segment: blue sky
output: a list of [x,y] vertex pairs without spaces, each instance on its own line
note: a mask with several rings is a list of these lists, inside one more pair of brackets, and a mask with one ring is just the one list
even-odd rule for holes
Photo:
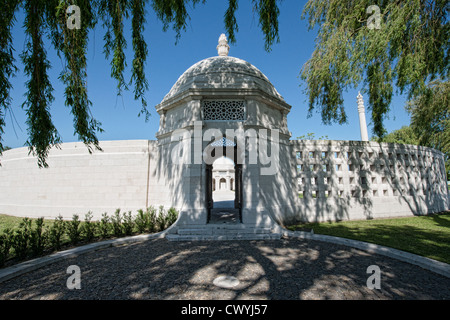
[[[140,103],[134,100],[132,88],[121,97],[117,97],[116,82],[110,78],[110,66],[103,53],[103,41],[104,31],[99,24],[91,35],[88,54],[88,95],[93,104],[91,111],[94,117],[101,122],[105,132],[97,134],[99,140],[155,139],[159,124],[159,117],[154,108],[165,96],[181,74],[193,64],[203,59],[217,55],[216,47],[219,36],[224,30],[223,16],[226,10],[228,1],[222,0],[210,0],[189,10],[191,19],[176,45],[175,34],[170,28],[167,32],[162,32],[162,24],[150,9],[148,16],[145,35],[149,48],[149,54],[146,70],[149,86],[146,96],[151,114],[150,120],[146,123],[144,118],[137,116],[141,108]],[[279,25],[280,43],[274,44],[270,52],[265,52],[263,35],[258,24],[258,17],[252,12],[251,1],[240,1],[237,16],[239,30],[236,36],[237,42],[231,46],[229,55],[243,59],[251,63],[264,73],[292,108],[288,118],[288,126],[293,138],[312,132],[317,137],[328,135],[329,139],[340,140],[360,140],[359,124],[356,97],[359,91],[351,89],[344,93],[345,108],[348,115],[348,124],[323,125],[319,114],[315,112],[311,118],[307,118],[307,97],[303,92],[303,83],[299,77],[300,69],[313,53],[316,33],[307,29],[307,21],[301,19],[301,14],[306,1],[286,0],[281,3]],[[19,68],[17,75],[12,80],[13,115],[8,112],[3,140],[4,145],[15,148],[24,146],[27,139],[26,113],[21,107],[24,100],[26,78],[19,56],[25,46],[25,37],[23,33],[23,14],[19,13],[13,32],[16,62]],[[77,137],[73,135],[73,119],[69,109],[64,104],[64,87],[58,79],[63,63],[57,56],[51,44],[47,41],[47,54],[52,66],[50,77],[53,84],[55,100],[51,107],[51,113],[55,125],[64,143],[77,141]],[[405,98],[401,96],[394,96],[389,117],[384,124],[389,132],[405,125],[409,125],[409,116],[404,110]],[[126,31],[128,42],[126,80],[130,79],[130,68],[133,54],[131,48],[131,32],[129,27]],[[367,115],[370,137],[372,128],[370,117]]]

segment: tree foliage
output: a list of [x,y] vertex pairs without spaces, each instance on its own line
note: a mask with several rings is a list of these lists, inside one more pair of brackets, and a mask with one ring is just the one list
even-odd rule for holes
[[406,107],[411,115],[411,122],[410,126],[405,126],[382,137],[373,137],[373,141],[381,142],[420,145],[436,149],[444,153],[446,164],[448,178],[450,181],[450,85],[449,81],[433,80],[426,88],[422,94],[415,98],[408,101]]
[[[0,91],[0,156],[5,147],[1,144],[5,123],[5,116],[11,105],[11,79],[17,71],[11,32],[16,20],[16,15],[19,9],[23,9],[25,13],[24,27],[27,38],[25,49],[20,55],[28,81],[26,99],[22,106],[26,111],[27,116],[28,136],[27,144],[31,153],[36,156],[40,167],[47,166],[46,160],[50,148],[61,144],[61,139],[51,117],[50,106],[54,100],[53,87],[49,80],[48,71],[51,67],[44,44],[44,35],[48,36],[58,54],[62,58],[64,65],[59,78],[65,86],[65,103],[70,109],[73,116],[74,134],[85,143],[90,153],[95,148],[100,149],[97,137],[97,132],[102,132],[101,123],[94,119],[90,111],[92,103],[89,99],[87,87],[87,48],[90,32],[99,22],[105,28],[104,43],[104,53],[111,66],[111,77],[117,81],[117,92],[119,96],[133,84],[135,99],[141,102],[142,108],[138,116],[144,115],[147,121],[149,114],[145,95],[148,89],[148,82],[145,75],[145,66],[147,61],[148,49],[144,36],[147,10],[151,9],[162,22],[164,31],[172,27],[176,33],[176,40],[186,28],[189,19],[188,8],[199,3],[205,3],[206,0],[45,0],[0,0],[1,9],[0,16]],[[254,10],[259,16],[259,22],[265,37],[265,47],[268,51],[275,41],[279,41],[278,32],[279,0],[252,0]],[[238,0],[228,0],[229,7],[224,16],[224,23],[231,42],[235,42],[235,33],[238,29],[235,14],[238,7]],[[134,54],[131,69],[131,79],[125,79],[124,72],[127,67],[125,53],[128,44],[124,34],[125,19],[131,19],[132,35],[131,41]],[[73,4],[80,8],[80,28],[68,28],[67,21],[73,12],[70,8]]]
[[[381,0],[377,1],[369,0],[309,0],[304,9],[303,17],[307,16],[310,28],[318,27],[318,34],[315,49],[311,58],[302,68],[301,78],[306,81],[306,92],[309,97],[309,115],[317,107],[321,113],[323,122],[327,124],[334,122],[345,123],[348,119],[344,108],[343,91],[348,88],[357,87],[362,83],[369,96],[369,107],[371,111],[375,135],[382,137],[385,133],[383,121],[389,110],[395,85],[401,94],[406,93],[411,100],[425,92],[427,83],[437,77],[447,78],[449,70],[449,25],[447,19],[449,5],[447,0]],[[373,23],[380,22],[378,29]]]
[[100,150],[95,132],[101,132],[100,123],[93,118],[90,112],[90,108],[92,104],[88,97],[87,86],[87,60],[86,55],[87,51],[89,31],[95,26],[95,15],[89,0],[79,0],[74,3],[81,8],[80,16],[84,18],[80,20],[81,24],[80,29],[68,29],[66,23],[66,12],[73,1],[58,1],[55,14],[56,19],[51,22],[55,23],[56,31],[53,35],[53,41],[59,54],[63,56],[66,63],[61,73],[59,78],[65,85],[65,102],[66,106],[71,107],[71,113],[73,114],[75,134],[77,134],[80,141],[83,141],[89,148],[91,152],[91,144]]
[[450,85],[449,81],[434,80],[429,84],[423,94],[413,99],[408,102],[407,108],[411,114],[411,127],[415,132],[419,138],[419,143],[439,150],[445,154],[446,160],[447,174],[450,180]]
[[414,145],[418,145],[420,144],[419,139],[415,132],[412,128],[411,126],[404,126],[399,129],[391,132],[382,137],[375,137],[375,135],[372,139],[373,141],[389,143],[404,144]]
[[434,148],[450,154],[450,82],[432,81],[423,94],[408,102],[407,108],[411,114],[411,126],[417,133],[420,139],[420,143]]
[[329,140],[329,139],[328,135],[317,137],[319,138],[316,138],[315,133],[307,133],[306,135],[302,135],[298,137],[297,136],[297,140]]
[[3,1],[0,2],[2,6],[2,10],[0,10],[0,35],[0,155],[4,148],[1,137],[4,131],[6,111],[11,107],[11,99],[9,92],[12,87],[10,79],[17,71],[17,68],[15,64],[15,59],[13,54],[14,50],[12,40],[11,29],[15,22],[15,14],[19,5],[19,1]]
[[50,67],[50,62],[46,59],[47,54],[45,49],[43,36],[45,27],[46,17],[50,17],[48,2],[40,0],[28,0],[23,3],[26,16],[24,26],[27,37],[27,41],[25,49],[20,57],[25,67],[24,70],[29,79],[26,84],[27,89],[26,100],[22,106],[26,111],[29,138],[27,144],[32,152],[38,156],[38,162],[39,166],[45,166],[45,159],[51,146],[60,143],[60,138],[56,129],[51,119],[50,106],[54,99],[53,94],[53,88],[48,76],[47,72]]
[[[0,0],[0,85],[0,155],[4,148],[1,142],[5,124],[5,115],[11,107],[10,80],[17,71],[11,33],[19,8],[25,11],[24,27],[27,38],[25,48],[20,55],[28,79],[26,99],[22,106],[27,112],[28,137],[27,144],[31,153],[37,156],[39,166],[47,166],[46,160],[50,147],[57,146],[61,141],[49,111],[53,99],[53,88],[48,76],[48,71],[51,67],[44,44],[47,35],[65,64],[59,78],[65,86],[65,103],[73,115],[74,133],[90,150],[99,148],[97,133],[102,131],[100,122],[93,118],[87,87],[87,47],[90,32],[100,23],[105,30],[103,51],[111,66],[111,77],[117,81],[117,91],[119,95],[133,86],[134,96],[142,105],[139,115],[149,116],[146,99],[148,84],[145,73],[148,54],[148,47],[144,37],[147,10],[152,10],[163,24],[163,31],[172,26],[178,41],[190,18],[188,9],[207,0]],[[437,77],[447,79],[449,70],[448,41],[450,32],[447,20],[448,4],[447,0],[375,0],[309,0],[304,8],[303,17],[307,17],[311,29],[318,27],[318,35],[314,52],[310,60],[302,67],[301,78],[306,81],[306,91],[309,97],[309,111],[319,108],[324,123],[346,123],[347,117],[344,109],[343,90],[364,83],[367,88],[375,135],[382,136],[384,132],[383,121],[389,110],[394,86],[414,99],[424,93],[427,83]],[[269,51],[274,43],[279,41],[279,21],[281,0],[250,0],[265,40],[265,49]],[[236,43],[238,0],[228,0],[228,7],[224,15],[224,25],[231,43]],[[127,67],[125,53],[128,43],[124,35],[126,19],[131,19],[132,36],[131,43],[134,54],[131,67],[131,79],[125,79],[124,72]],[[69,29],[66,23],[71,13],[69,8],[73,4],[81,9],[81,24],[79,29]],[[367,27],[374,15],[366,10],[375,4],[380,8],[381,29]]]

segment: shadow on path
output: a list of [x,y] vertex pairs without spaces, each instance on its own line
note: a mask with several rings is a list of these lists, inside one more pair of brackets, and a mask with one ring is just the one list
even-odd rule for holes
[[[0,288],[0,299],[196,299],[222,300],[233,299],[442,299],[450,299],[450,279],[438,275],[409,264],[338,245],[297,239],[284,239],[276,241],[255,241],[169,242],[163,238],[142,243],[106,249],[65,260],[3,283]],[[66,272],[69,265],[78,265],[81,271],[81,290],[68,290],[65,284],[69,276]],[[381,290],[368,289],[366,283],[369,276],[366,272],[369,265],[378,265],[381,271]],[[212,282],[220,275],[235,276],[241,283],[232,289],[218,288]]]

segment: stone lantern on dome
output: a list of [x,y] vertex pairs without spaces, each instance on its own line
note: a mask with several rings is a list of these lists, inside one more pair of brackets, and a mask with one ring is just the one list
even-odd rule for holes
[[229,51],[230,47],[228,44],[228,41],[226,35],[222,33],[219,38],[217,49],[218,51],[218,55],[221,56],[228,56]]

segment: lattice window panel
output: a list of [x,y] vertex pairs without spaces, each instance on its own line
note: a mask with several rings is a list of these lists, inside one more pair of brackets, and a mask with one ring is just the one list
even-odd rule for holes
[[203,101],[203,120],[228,121],[241,121],[245,120],[245,101],[241,101],[223,100],[225,101],[217,100],[213,100],[209,101]]
[[234,147],[237,145],[234,142],[224,137],[223,138],[215,141],[211,144],[211,146],[216,147]]

